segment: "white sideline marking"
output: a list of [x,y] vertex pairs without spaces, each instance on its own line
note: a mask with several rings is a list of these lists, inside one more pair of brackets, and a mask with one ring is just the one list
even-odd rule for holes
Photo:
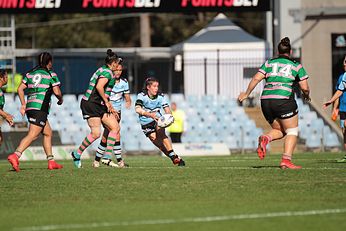
[[[208,167],[204,167],[204,169],[208,169],[213,170],[221,169],[228,170],[226,169],[233,170],[254,170],[273,169],[280,169],[279,166],[279,165],[275,166],[247,166],[241,167],[233,166],[224,166]],[[146,167],[142,166],[143,167],[137,166],[139,167],[130,167],[128,168],[135,169],[184,169],[189,168],[189,166],[181,167],[172,166],[172,167],[166,166],[168,167],[158,166],[150,166]],[[294,170],[296,171],[309,170],[345,170],[345,168],[339,167],[341,168],[335,167],[304,167],[303,165],[302,169],[298,170]],[[197,167],[199,166],[195,166],[193,167]]]
[[[204,169],[228,169],[233,170],[231,169],[238,170],[247,170],[251,169],[255,170],[272,169],[276,169],[274,168],[280,169],[280,167],[278,166],[257,166],[239,167],[223,167],[219,166],[221,167],[207,167]],[[323,167],[304,167],[303,165],[302,169],[296,170],[294,171],[311,170],[345,170],[345,168]]]
[[171,219],[143,220],[123,222],[103,222],[99,223],[79,224],[53,225],[41,226],[37,226],[18,228],[12,229],[15,231],[43,231],[58,230],[81,229],[92,229],[104,227],[126,226],[147,225],[172,224],[181,223],[185,223],[214,222],[218,221],[239,220],[250,219],[269,218],[282,217],[303,216],[322,215],[329,214],[333,214],[346,213],[346,207],[341,209],[334,209],[316,210],[298,211],[276,212],[270,213],[244,214],[225,216],[221,216],[199,217],[193,218]]

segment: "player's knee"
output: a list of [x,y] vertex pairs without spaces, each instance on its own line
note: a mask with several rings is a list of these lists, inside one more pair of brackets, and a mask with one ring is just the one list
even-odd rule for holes
[[43,132],[43,135],[46,137],[52,137],[53,135],[53,134],[52,130],[47,130]]
[[150,141],[154,142],[155,141],[157,137],[155,133],[151,133],[148,137]]
[[286,135],[298,136],[299,128],[297,127],[293,128],[289,128],[285,130]]

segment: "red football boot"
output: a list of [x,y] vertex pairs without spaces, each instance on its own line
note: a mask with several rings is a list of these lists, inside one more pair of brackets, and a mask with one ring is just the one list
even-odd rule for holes
[[48,169],[50,170],[59,169],[63,168],[63,166],[57,163],[53,160],[49,160],[48,163]]
[[282,160],[280,164],[280,168],[283,169],[300,169],[303,167],[301,166],[295,165],[289,160]]
[[8,156],[8,160],[9,162],[12,166],[15,171],[18,172],[20,171],[19,166],[19,160],[18,156],[14,153],[12,154],[11,154]]
[[267,136],[260,136],[258,141],[258,145],[257,152],[258,156],[262,161],[265,158],[266,154],[266,147],[269,142],[269,140]]

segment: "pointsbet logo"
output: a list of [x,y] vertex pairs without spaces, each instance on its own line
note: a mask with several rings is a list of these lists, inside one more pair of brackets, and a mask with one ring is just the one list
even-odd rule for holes
[[71,13],[84,13],[103,12],[120,13],[143,12],[174,12],[172,13],[181,12],[217,12],[228,11],[231,7],[234,12],[239,11],[270,11],[270,0],[0,0],[0,13],[19,13],[42,12]]
[[161,0],[83,0],[82,8],[86,8],[90,7],[99,8],[105,8],[116,7],[123,8],[121,7],[134,8],[147,8],[160,7]]
[[195,7],[216,7],[214,6],[223,7],[221,6],[230,7],[248,7],[257,6],[259,0],[181,0],[181,6],[184,7],[190,6]]
[[60,8],[61,4],[61,0],[0,0],[0,7],[3,8],[26,8],[33,9],[31,8],[40,9],[45,8],[49,9],[56,8]]

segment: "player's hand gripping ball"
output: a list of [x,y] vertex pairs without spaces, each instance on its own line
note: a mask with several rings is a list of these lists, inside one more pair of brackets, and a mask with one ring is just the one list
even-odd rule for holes
[[159,127],[164,128],[165,128],[171,125],[174,121],[174,117],[170,114],[166,114],[162,115],[158,120],[157,123]]

